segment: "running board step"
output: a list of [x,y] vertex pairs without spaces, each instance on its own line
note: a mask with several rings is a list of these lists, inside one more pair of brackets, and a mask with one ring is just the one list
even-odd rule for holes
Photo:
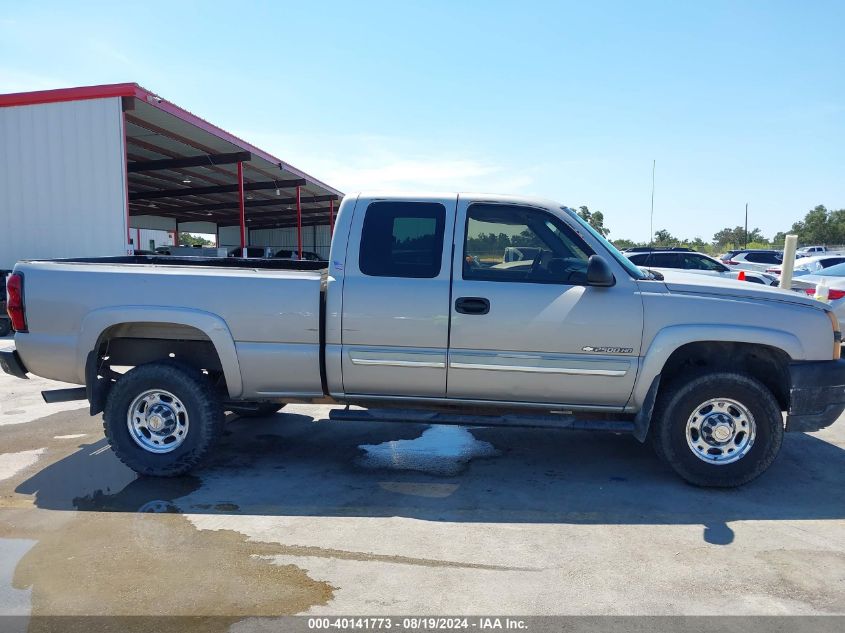
[[85,387],[80,387],[76,388],[71,388],[41,391],[42,397],[46,403],[55,403],[72,401],[87,400],[87,393]]
[[634,429],[634,421],[620,420],[581,418],[568,414],[525,415],[519,414],[506,414],[501,416],[456,414],[422,410],[398,409],[368,409],[364,410],[334,409],[329,412],[329,419],[340,421],[373,422],[390,422],[488,427],[508,427],[549,428],[573,430],[607,431],[617,433],[632,433]]

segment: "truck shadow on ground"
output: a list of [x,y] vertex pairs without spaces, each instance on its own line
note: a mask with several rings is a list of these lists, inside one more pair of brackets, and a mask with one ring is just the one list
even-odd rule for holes
[[728,523],[740,520],[845,519],[845,450],[808,434],[788,434],[778,460],[760,479],[736,490],[708,490],[688,486],[655,458],[650,449],[628,436],[551,430],[475,428],[317,421],[307,416],[286,413],[259,420],[238,419],[231,423],[211,463],[191,476],[173,479],[139,478],[115,458],[103,440],[80,446],[78,451],[47,466],[16,487],[18,493],[34,495],[37,508],[106,512],[315,516],[409,517],[423,520],[463,522],[613,524],[698,524],[704,526],[704,541],[725,545],[734,539]]

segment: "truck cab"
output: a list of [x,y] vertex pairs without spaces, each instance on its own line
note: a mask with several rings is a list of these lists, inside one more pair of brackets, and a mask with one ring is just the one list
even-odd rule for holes
[[[340,370],[328,373],[343,379],[329,387],[337,396],[364,395],[380,398],[408,398],[527,403],[622,410],[628,402],[637,373],[643,322],[643,306],[636,283],[646,275],[623,257],[595,257],[598,250],[589,231],[560,206],[514,198],[458,195],[401,199],[373,196],[347,201],[339,216],[329,269],[327,359]],[[598,279],[590,259],[601,262],[602,279]],[[513,259],[515,249],[531,253],[531,258]],[[342,277],[342,295],[333,289]]]

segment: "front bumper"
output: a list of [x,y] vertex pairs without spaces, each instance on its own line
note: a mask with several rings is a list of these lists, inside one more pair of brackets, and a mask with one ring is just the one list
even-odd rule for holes
[[827,427],[836,421],[845,408],[845,360],[833,360],[829,361],[815,361],[790,363],[789,369],[790,379],[790,404],[786,424],[786,431],[805,432],[816,431]]
[[5,350],[0,352],[0,368],[6,373],[22,379],[28,379],[27,370],[16,350]]

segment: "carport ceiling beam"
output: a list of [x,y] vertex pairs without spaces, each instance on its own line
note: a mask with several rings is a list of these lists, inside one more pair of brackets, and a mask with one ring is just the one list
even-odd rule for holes
[[[223,185],[163,190],[157,191],[147,191],[131,193],[129,197],[131,201],[157,199],[162,198],[191,196],[228,193],[235,193],[239,191],[239,184]],[[250,191],[281,189],[288,189],[306,185],[306,179],[291,179],[285,180],[244,183],[243,190]]]
[[128,173],[151,171],[174,170],[191,167],[222,165],[249,161],[252,156],[250,152],[236,152],[232,153],[211,154],[189,157],[164,159],[145,161],[136,161],[128,163]]
[[[178,207],[178,210],[183,212],[206,211],[213,211],[235,209],[239,206],[236,200],[230,203],[223,203],[196,205],[185,205]],[[246,208],[251,208],[273,206],[284,206],[296,204],[296,197],[291,198],[280,198],[264,200],[247,200],[245,203]],[[327,195],[307,196],[301,196],[301,204],[327,202],[331,200],[337,200],[338,196],[334,194]],[[171,210],[177,210],[177,207]]]

